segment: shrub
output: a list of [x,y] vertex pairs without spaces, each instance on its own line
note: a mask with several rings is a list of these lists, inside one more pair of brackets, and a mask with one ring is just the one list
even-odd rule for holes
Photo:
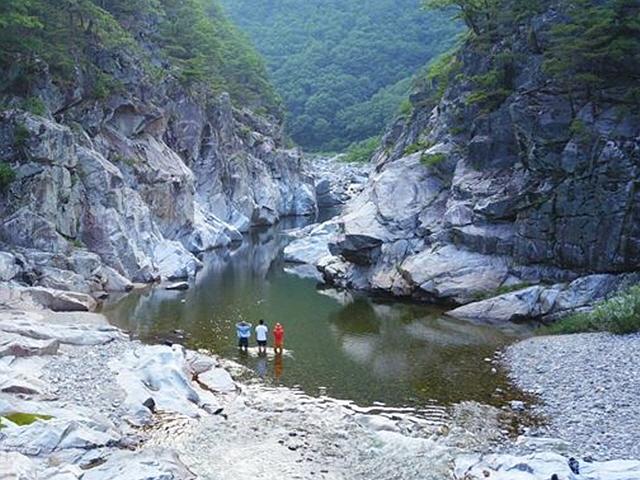
[[405,156],[410,155],[417,152],[425,150],[433,146],[433,143],[425,140],[421,140],[419,141],[414,143],[406,147],[403,153],[404,153]]
[[22,124],[18,124],[15,128],[14,133],[14,148],[21,149],[26,146],[26,144],[30,137],[30,132],[26,126]]
[[640,285],[636,285],[627,291],[608,300],[599,303],[593,311],[576,313],[562,319],[550,326],[542,329],[541,333],[562,334],[585,332],[595,332],[606,331],[618,334],[625,334],[640,331]]
[[0,192],[4,192],[6,190],[10,183],[14,181],[16,176],[15,172],[12,167],[8,164],[4,162],[0,162]]
[[27,111],[35,115],[41,116],[45,115],[46,111],[46,107],[43,101],[36,97],[27,97],[22,103],[22,108]]
[[432,167],[441,163],[446,160],[447,156],[442,153],[426,154],[426,153],[422,155],[420,160],[422,164],[428,167]]
[[353,163],[354,162],[367,162],[370,160],[378,146],[380,141],[378,137],[373,137],[366,140],[352,144],[348,147],[344,161]]

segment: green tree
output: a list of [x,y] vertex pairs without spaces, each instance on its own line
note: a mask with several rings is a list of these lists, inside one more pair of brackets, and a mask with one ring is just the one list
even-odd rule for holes
[[636,0],[611,0],[607,2],[597,2],[593,0],[570,0],[565,3],[564,12],[568,17],[568,21],[552,28],[552,45],[545,54],[545,69],[565,84],[570,90],[585,89],[590,96],[611,85],[618,85],[622,82],[636,85],[640,78],[640,3]]
[[499,0],[423,0],[424,7],[429,10],[453,10],[457,11],[456,17],[462,20],[471,31],[478,35],[495,26],[495,21],[498,11]]
[[425,12],[420,8],[421,0],[369,0],[364,8],[360,0],[220,0],[238,25],[245,31],[265,58],[273,81],[283,99],[287,114],[287,132],[298,143],[310,150],[338,151],[355,142],[379,135],[393,117],[409,90],[412,76],[427,62],[450,47],[460,29],[459,22],[449,21],[447,13]]

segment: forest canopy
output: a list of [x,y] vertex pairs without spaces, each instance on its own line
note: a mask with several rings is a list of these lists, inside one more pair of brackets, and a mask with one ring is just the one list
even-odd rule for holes
[[[78,76],[77,67],[81,68],[84,76],[92,79],[94,96],[104,96],[118,89],[118,81],[99,67],[99,49],[127,51],[132,58],[143,62],[151,78],[157,82],[168,71],[186,85],[204,85],[213,91],[228,91],[236,103],[279,113],[279,100],[268,79],[264,63],[247,38],[227,19],[215,0],[3,0],[0,4],[0,67],[7,69],[12,65],[26,65],[35,58],[44,60],[48,65],[55,81],[60,84],[71,82]],[[11,86],[0,84],[0,93]]]
[[342,150],[348,145],[380,134],[411,88],[411,77],[433,58],[450,48],[461,27],[449,18],[448,12],[424,12],[420,0],[370,0],[364,3],[359,0],[221,0],[224,6],[238,26],[245,31],[265,58],[273,81],[286,106],[288,132],[297,143],[311,150]]

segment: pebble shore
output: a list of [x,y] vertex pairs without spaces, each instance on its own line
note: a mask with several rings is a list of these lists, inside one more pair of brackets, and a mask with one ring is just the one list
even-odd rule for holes
[[548,422],[531,433],[538,435],[555,437],[565,440],[579,455],[599,460],[607,460],[617,458],[629,458],[640,459],[640,402],[638,396],[640,389],[640,334],[621,336],[604,333],[534,337],[511,346],[505,351],[504,361],[512,380],[522,389],[538,397],[541,402],[532,406],[533,412],[541,415]]

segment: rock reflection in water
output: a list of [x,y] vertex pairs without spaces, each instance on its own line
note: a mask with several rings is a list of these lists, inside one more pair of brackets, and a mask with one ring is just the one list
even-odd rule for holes
[[[501,375],[491,373],[491,365],[483,361],[499,346],[511,340],[513,333],[445,318],[438,309],[422,305],[374,300],[363,295],[328,289],[318,291],[315,280],[301,278],[285,273],[282,250],[287,241],[284,230],[298,225],[283,222],[278,227],[253,232],[234,250],[212,252],[204,257],[205,266],[189,290],[178,292],[155,289],[129,296],[106,308],[105,312],[113,322],[129,330],[142,339],[152,341],[169,336],[177,329],[184,332],[184,341],[189,347],[206,348],[226,357],[234,359],[252,368],[269,383],[298,386],[310,394],[325,393],[333,397],[352,400],[362,405],[371,405],[375,402],[397,407],[423,405],[432,401],[443,404],[469,399],[498,404],[493,395],[497,387],[508,390],[508,383]],[[272,327],[278,321],[285,325],[287,358],[270,354],[266,358],[254,355],[240,356],[236,346],[234,325],[241,318],[256,324],[261,317]]]

